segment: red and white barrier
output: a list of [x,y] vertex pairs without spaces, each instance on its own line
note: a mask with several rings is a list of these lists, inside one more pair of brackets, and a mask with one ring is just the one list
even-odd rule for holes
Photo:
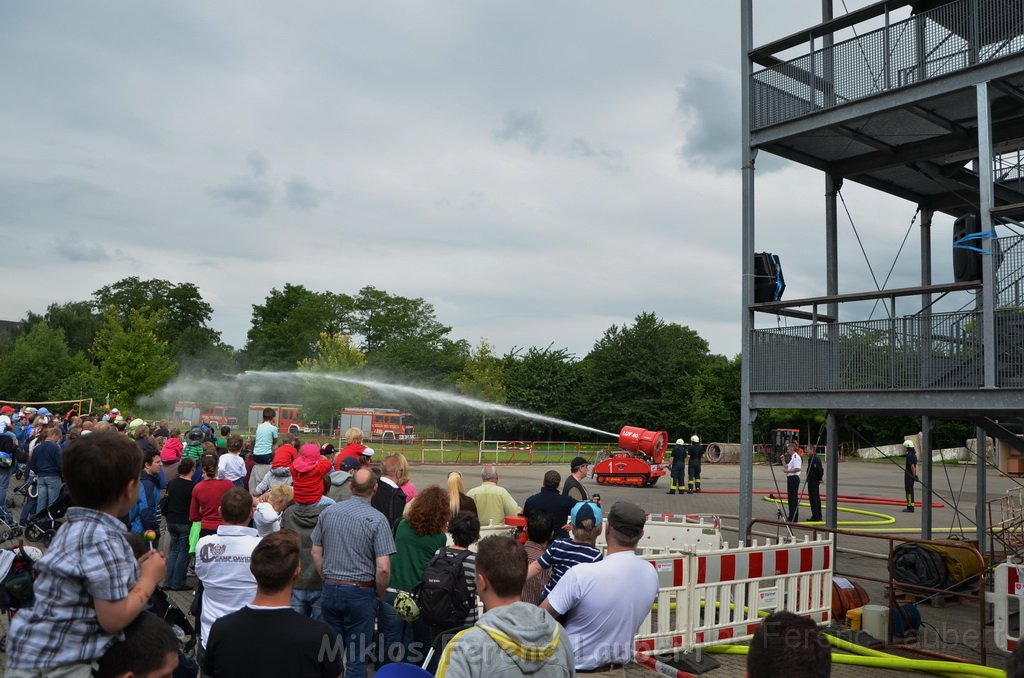
[[687,652],[699,647],[747,639],[753,634],[764,614],[783,609],[808,617],[820,624],[830,621],[833,562],[831,536],[820,539],[771,543],[708,552],[646,557],[658,571],[661,584],[656,602],[656,608],[641,625],[636,638],[636,650],[647,653],[678,651]]
[[1020,612],[1024,598],[1024,566],[1005,563],[995,567],[993,592],[988,594],[989,602],[993,603],[994,640],[1000,649],[1009,652],[1015,651],[1020,641],[1019,635],[1010,633],[1010,619],[1012,615]]

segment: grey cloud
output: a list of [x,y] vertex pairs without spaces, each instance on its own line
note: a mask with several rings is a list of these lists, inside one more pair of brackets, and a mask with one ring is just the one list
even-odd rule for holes
[[262,177],[266,175],[269,165],[269,163],[265,156],[258,152],[252,152],[246,157],[246,162],[255,177]]
[[317,208],[327,193],[315,187],[310,181],[303,177],[299,176],[295,176],[287,181],[284,186],[285,190],[285,199],[289,206],[294,209],[305,210],[311,210]]
[[583,137],[576,137],[570,142],[569,149],[569,154],[572,156],[595,161],[610,169],[617,170],[621,170],[625,169],[622,152],[616,149],[599,147],[596,147]]
[[495,138],[502,141],[510,141],[522,143],[525,147],[532,151],[536,150],[546,141],[546,134],[542,123],[537,113],[533,112],[523,112],[509,111],[504,117],[502,127],[494,132]]
[[690,165],[701,165],[719,172],[738,170],[740,163],[740,109],[738,79],[735,74],[720,67],[709,67],[701,71],[692,71],[687,78],[685,84],[677,90],[677,112],[684,117],[688,125],[685,141],[678,152],[681,159]]
[[246,216],[255,217],[265,214],[271,207],[273,200],[272,190],[266,183],[247,179],[241,179],[228,182],[220,186],[208,188],[207,195],[226,201]]

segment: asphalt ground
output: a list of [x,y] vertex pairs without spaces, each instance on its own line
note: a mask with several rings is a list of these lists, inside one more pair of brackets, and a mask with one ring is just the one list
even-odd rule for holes
[[[726,540],[735,545],[738,507],[739,466],[703,464],[701,494],[667,495],[667,477],[651,488],[634,488],[599,485],[591,479],[584,482],[590,490],[599,492],[606,509],[619,499],[633,501],[652,513],[696,513],[721,515]],[[953,601],[933,606],[929,600],[918,605],[924,624],[917,646],[979,663],[977,603]],[[934,486],[946,506],[933,510],[934,537],[939,539],[953,532],[972,539],[976,500],[974,468],[960,465],[945,468],[935,467]],[[889,462],[842,462],[839,473],[840,495],[902,499],[902,469]],[[879,537],[842,536],[839,540],[835,571],[885,578],[886,562],[883,557],[889,547],[888,541]],[[500,482],[520,503],[539,490],[541,477],[551,467],[566,475],[569,469],[538,464],[499,466]],[[414,465],[411,480],[421,489],[431,484],[443,485],[450,470],[462,471],[468,488],[479,483],[480,465]],[[904,514],[898,506],[877,506],[857,504],[850,507],[891,515],[896,521],[884,529],[904,529],[920,527],[921,513]],[[758,464],[754,469],[754,490],[776,492],[776,482],[784,495],[786,483],[780,469]],[[894,671],[833,664],[833,677],[877,677],[922,675],[916,672]],[[714,655],[722,666],[705,675],[740,676],[744,672],[744,656]],[[1020,484],[990,469],[987,477],[989,498],[995,497]],[[753,514],[755,519],[776,520],[777,505],[763,500],[762,495],[754,495]],[[990,626],[985,629],[988,641],[988,665],[1003,668],[1007,656],[994,647]],[[864,581],[873,604],[887,604],[882,585]],[[192,601],[190,592],[172,592],[171,596],[186,611]],[[757,531],[772,537],[789,533],[786,529],[764,526]],[[650,670],[635,665],[626,672],[631,676],[650,676]],[[6,632],[7,620],[0,617],[0,630]],[[899,536],[918,536],[913,532],[898,532]],[[809,509],[802,507],[802,516],[809,516]],[[0,673],[5,656],[0,653]],[[847,549],[864,552],[860,554],[847,553]],[[893,651],[914,658],[915,654]],[[955,502],[962,515],[952,509]]]

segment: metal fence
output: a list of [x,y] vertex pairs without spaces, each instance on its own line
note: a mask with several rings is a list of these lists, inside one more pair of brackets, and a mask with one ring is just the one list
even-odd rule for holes
[[[984,386],[981,312],[964,312],[898,317],[889,319],[754,330],[752,340],[752,392],[770,392],[909,390],[932,389],[954,390],[975,389]],[[996,386],[1018,388],[1024,385],[1024,309],[997,310],[995,321]]]
[[759,129],[800,116],[943,75],[974,65],[1024,51],[1024,7],[1021,2],[1004,0],[959,0],[835,44],[828,48],[815,50],[813,41],[808,43],[808,54],[755,72],[752,77],[752,128]]

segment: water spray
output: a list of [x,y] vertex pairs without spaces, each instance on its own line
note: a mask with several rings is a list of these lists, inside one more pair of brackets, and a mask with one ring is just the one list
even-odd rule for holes
[[518,417],[617,438],[618,434],[518,408],[492,403],[462,395],[424,388],[334,374],[310,372],[282,372],[248,371],[237,377],[241,380],[248,379],[259,379],[298,382],[305,382],[311,379],[329,382],[353,384],[363,386],[379,392],[402,394],[452,406],[459,406]]

